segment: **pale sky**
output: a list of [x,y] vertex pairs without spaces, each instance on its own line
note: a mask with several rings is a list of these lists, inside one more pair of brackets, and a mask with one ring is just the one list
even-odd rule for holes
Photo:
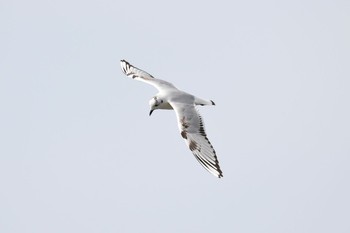
[[[13,233],[139,232],[162,233],[196,232],[207,233],[271,233],[350,232],[350,102],[350,5],[348,1],[206,1],[54,1],[35,1],[0,0],[0,232]],[[205,124],[208,137],[216,150],[224,175],[223,179],[217,179],[202,168],[188,149],[179,133],[174,111],[156,111],[150,118],[148,102],[157,92],[153,87],[127,78],[121,71],[119,63],[121,58],[157,77],[171,82],[179,88],[205,99],[213,99],[217,106],[199,108]]]

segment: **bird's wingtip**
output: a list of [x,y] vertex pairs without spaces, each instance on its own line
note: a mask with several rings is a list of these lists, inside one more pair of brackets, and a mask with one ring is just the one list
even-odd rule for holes
[[210,100],[212,104],[213,105],[217,105],[213,102],[215,101]]

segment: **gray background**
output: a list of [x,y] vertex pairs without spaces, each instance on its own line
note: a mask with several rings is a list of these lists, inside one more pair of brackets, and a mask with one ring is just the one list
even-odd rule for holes
[[[350,80],[350,1],[128,1],[8,1],[0,1],[0,189],[0,232],[153,232],[338,232],[350,232],[349,170],[350,154],[349,94]],[[157,111],[149,118],[148,100],[157,92],[153,87],[129,79],[121,73],[119,59],[125,59],[155,76],[174,83],[178,87],[202,98],[215,100],[217,107],[200,107],[209,137],[217,152],[224,174],[224,179],[217,179],[204,170],[193,157],[178,132],[175,114],[170,111]]]

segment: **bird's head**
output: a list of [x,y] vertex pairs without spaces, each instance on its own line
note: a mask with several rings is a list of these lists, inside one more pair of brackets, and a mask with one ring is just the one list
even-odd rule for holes
[[154,110],[161,108],[159,107],[163,102],[164,101],[160,99],[156,96],[154,97],[149,101],[150,109],[149,116],[150,114],[150,117]]

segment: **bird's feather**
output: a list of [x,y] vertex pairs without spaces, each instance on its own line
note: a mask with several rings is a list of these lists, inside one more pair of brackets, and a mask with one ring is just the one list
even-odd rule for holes
[[176,112],[180,133],[183,138],[195,157],[203,167],[211,173],[219,178],[224,176],[220,168],[216,153],[207,136],[204,128],[204,124],[202,118],[193,104],[180,103],[176,102],[170,102],[170,104]]
[[176,87],[172,84],[166,81],[159,79],[154,78],[153,76],[146,72],[132,65],[126,61],[125,60],[121,60],[121,66],[122,70],[127,76],[132,78],[149,84],[153,86],[159,90],[157,91],[161,91],[167,89],[176,89]]

